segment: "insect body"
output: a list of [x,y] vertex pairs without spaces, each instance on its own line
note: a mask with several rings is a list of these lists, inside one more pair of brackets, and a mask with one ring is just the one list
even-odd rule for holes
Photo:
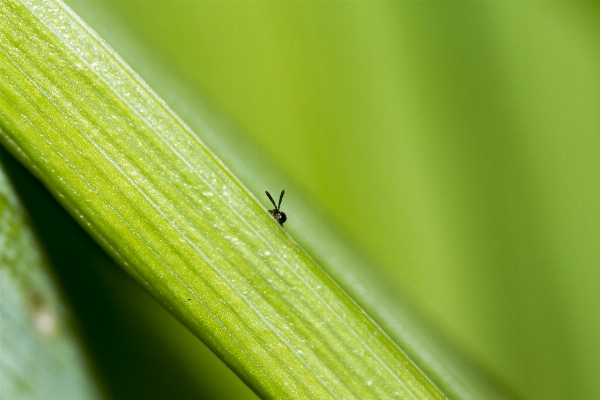
[[287,219],[286,215],[284,212],[280,211],[280,207],[283,196],[284,196],[285,190],[282,190],[282,191],[279,198],[279,202],[277,205],[275,202],[268,191],[265,192],[268,197],[272,203],[275,207],[275,209],[269,210],[274,219],[282,225]]

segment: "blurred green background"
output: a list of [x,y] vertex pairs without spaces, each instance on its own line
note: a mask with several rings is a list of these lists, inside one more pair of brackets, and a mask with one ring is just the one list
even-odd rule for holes
[[[69,4],[115,48],[141,48],[155,60],[154,71],[166,68],[237,125],[246,138],[333,220],[344,233],[378,263],[378,273],[408,298],[462,349],[526,399],[600,399],[600,115],[600,4],[589,2],[321,2],[87,1],[69,0]],[[220,389],[207,389],[206,398],[253,396],[226,382]],[[169,354],[181,354],[193,340],[183,332]],[[136,318],[161,327],[151,312],[144,306]],[[113,390],[114,397],[131,398],[136,388]],[[218,384],[215,367],[201,367],[212,374],[205,385]],[[148,62],[124,53],[123,57],[135,67]],[[112,290],[119,296],[131,297],[135,289]],[[111,42],[111,37],[128,43]]]

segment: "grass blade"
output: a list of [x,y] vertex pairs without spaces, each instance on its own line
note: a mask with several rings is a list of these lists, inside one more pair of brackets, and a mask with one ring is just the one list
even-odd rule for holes
[[0,4],[0,14],[5,22],[0,29],[0,139],[49,189],[69,211],[134,278],[225,361],[256,392],[266,398],[444,398],[386,335],[346,296],[182,122],[167,107],[96,35],[59,1],[10,1]]

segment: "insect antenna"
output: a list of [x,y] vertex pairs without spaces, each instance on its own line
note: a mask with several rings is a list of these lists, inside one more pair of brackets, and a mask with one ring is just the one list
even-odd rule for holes
[[282,191],[280,195],[279,202],[277,208],[278,209],[279,209],[282,201],[283,195],[284,197],[285,190],[282,190]]
[[[268,191],[265,191],[266,194],[274,206],[276,210],[277,208],[278,210],[278,207]],[[280,201],[281,203],[281,200]]]

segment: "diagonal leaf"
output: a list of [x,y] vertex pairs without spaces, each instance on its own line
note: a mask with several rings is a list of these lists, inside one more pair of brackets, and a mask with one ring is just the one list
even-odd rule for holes
[[0,56],[0,139],[49,189],[70,212],[136,280],[225,361],[257,394],[269,398],[444,398],[441,394],[354,302],[345,295],[182,122],[168,108],[93,32],[59,1],[7,1],[1,3]]

